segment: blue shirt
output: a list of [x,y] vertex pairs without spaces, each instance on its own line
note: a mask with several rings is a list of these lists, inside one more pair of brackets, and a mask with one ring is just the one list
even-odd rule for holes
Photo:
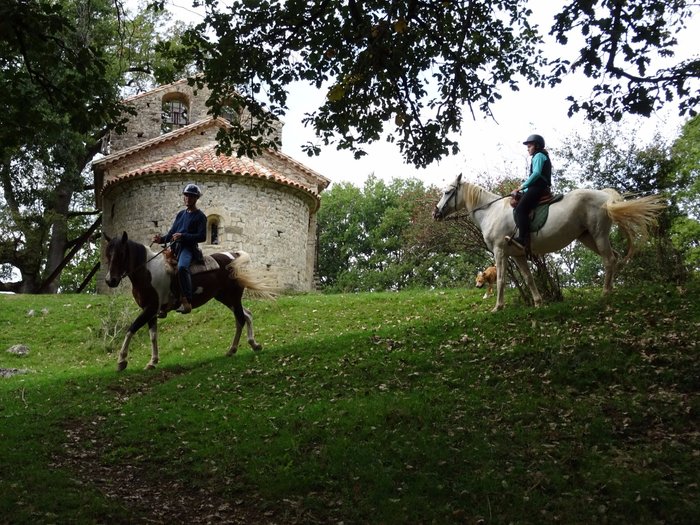
[[206,239],[207,216],[199,209],[189,213],[186,209],[178,213],[172,226],[168,233],[162,239],[163,242],[169,243],[175,233],[182,233],[180,240],[182,247],[196,250],[198,242],[204,242]]

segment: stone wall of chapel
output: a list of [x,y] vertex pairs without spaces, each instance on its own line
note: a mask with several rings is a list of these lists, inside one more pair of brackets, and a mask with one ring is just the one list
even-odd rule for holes
[[[311,216],[310,209],[315,205],[311,198],[295,190],[260,180],[230,175],[203,175],[195,182],[202,188],[203,194],[198,204],[206,215],[219,217],[219,244],[200,243],[200,247],[207,253],[242,249],[251,255],[251,266],[274,277],[279,287],[286,290],[309,291],[314,289],[314,260],[312,249],[315,245],[315,216]],[[154,233],[166,233],[178,211],[182,209],[182,187],[192,180],[171,175],[150,175],[123,182],[105,190],[103,197],[103,229],[107,235],[116,236],[127,230],[130,239],[148,245]],[[98,276],[98,291],[106,292],[103,267]]]
[[[110,139],[110,153],[114,153],[141,143],[161,136],[162,112],[162,104],[164,96],[169,99],[180,97],[187,102],[189,125],[210,117],[206,103],[211,91],[206,87],[198,90],[184,82],[177,82],[131,98],[125,101],[136,110],[136,115],[127,115],[126,131],[122,134],[112,133]],[[277,137],[281,141],[283,123],[278,121],[275,127]],[[240,118],[244,120],[251,117],[247,111]]]

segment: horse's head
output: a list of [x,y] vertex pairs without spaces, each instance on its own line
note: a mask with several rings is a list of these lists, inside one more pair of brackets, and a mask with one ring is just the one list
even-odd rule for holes
[[482,288],[485,284],[485,280],[483,272],[479,271],[476,277],[476,279],[475,284],[477,288]]
[[117,237],[111,238],[104,234],[105,239],[108,241],[105,254],[107,261],[105,281],[109,287],[114,288],[120,284],[121,280],[129,271],[129,252],[128,237],[125,231],[120,239]]
[[461,182],[462,174],[457,176],[454,182],[445,189],[441,198],[437,204],[433,212],[433,218],[436,220],[440,220],[457,211],[457,207],[459,196],[458,194]]

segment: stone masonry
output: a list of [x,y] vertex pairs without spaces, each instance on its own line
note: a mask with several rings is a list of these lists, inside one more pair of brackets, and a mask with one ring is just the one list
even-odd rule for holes
[[[176,214],[183,207],[182,190],[187,183],[194,182],[204,193],[197,204],[209,218],[207,241],[199,245],[205,253],[243,249],[250,254],[253,267],[270,273],[282,289],[308,291],[313,289],[316,254],[316,214],[320,201],[319,194],[331,182],[283,153],[270,151],[254,159],[217,156],[214,151],[218,129],[228,123],[222,119],[213,119],[205,112],[206,89],[196,93],[183,80],[127,100],[139,113],[128,122],[126,134],[112,136],[109,154],[94,163],[96,201],[103,214],[103,230],[112,237],[127,232],[130,239],[148,245],[154,233],[167,233]],[[187,105],[188,124],[167,133],[161,133],[163,103],[173,97]],[[98,291],[105,292],[104,269],[98,276]]]

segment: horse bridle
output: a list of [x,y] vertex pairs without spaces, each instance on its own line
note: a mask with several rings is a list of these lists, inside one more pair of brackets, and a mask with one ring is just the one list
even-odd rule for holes
[[[496,202],[504,199],[510,197],[510,195],[506,195],[493,200],[483,205],[473,209],[468,212],[474,217],[475,212],[485,209],[489,207]],[[451,193],[447,200],[446,204],[447,206],[453,197],[455,201],[455,211],[457,208],[457,204],[456,200],[457,198],[457,191],[459,188],[459,183],[450,189]]]

